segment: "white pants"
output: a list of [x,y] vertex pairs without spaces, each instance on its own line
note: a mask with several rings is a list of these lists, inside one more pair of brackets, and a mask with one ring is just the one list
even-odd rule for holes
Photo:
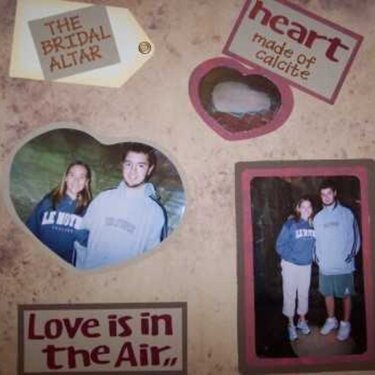
[[311,278],[311,265],[296,265],[287,261],[281,260],[283,288],[283,314],[289,318],[294,317],[296,304],[296,295],[298,302],[297,315],[305,315],[308,311],[308,304],[309,290]]

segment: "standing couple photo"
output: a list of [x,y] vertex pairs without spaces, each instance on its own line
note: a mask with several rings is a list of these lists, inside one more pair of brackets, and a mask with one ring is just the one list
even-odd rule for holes
[[[306,317],[308,310],[312,263],[315,262],[319,270],[319,292],[324,298],[327,317],[324,324],[320,330],[320,334],[325,335],[337,330],[336,340],[344,341],[349,338],[351,330],[351,299],[355,292],[353,274],[355,270],[355,263],[354,259],[360,248],[360,235],[357,221],[351,210],[340,203],[337,198],[337,189],[334,180],[325,180],[321,183],[319,191],[323,208],[314,215],[313,200],[308,196],[301,197],[296,204],[294,213],[284,224],[277,238],[276,245],[276,250],[281,259],[283,299],[282,313],[288,318],[288,337],[291,342],[299,338],[299,334],[306,335],[311,333]],[[340,318],[336,317],[336,302],[343,304]],[[298,316],[296,324],[294,315]]]
[[270,176],[270,172],[259,172],[260,176],[250,177],[252,269],[254,277],[253,286],[254,316],[253,314],[255,352],[257,357],[274,358],[357,354],[366,352],[367,348],[364,259],[363,254],[362,212],[366,203],[360,180],[356,175],[331,173],[315,174],[310,175],[301,168],[293,172],[275,169],[275,175]]

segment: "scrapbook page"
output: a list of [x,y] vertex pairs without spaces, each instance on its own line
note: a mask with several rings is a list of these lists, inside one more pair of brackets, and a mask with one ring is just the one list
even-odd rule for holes
[[13,1],[0,0],[0,115],[0,198],[0,374],[218,374],[348,372],[374,371],[375,367],[374,286],[374,203],[375,173],[372,99],[375,95],[372,58],[374,51],[372,39],[375,4],[368,1],[308,0],[21,0]]

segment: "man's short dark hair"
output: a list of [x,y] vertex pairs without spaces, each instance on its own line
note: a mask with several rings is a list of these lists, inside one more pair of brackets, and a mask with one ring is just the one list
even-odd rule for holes
[[142,153],[146,155],[147,155],[150,166],[154,166],[154,171],[155,169],[157,164],[157,160],[156,151],[153,147],[142,143],[130,142],[124,144],[122,155],[122,162],[124,161],[126,157],[129,152]]
[[324,179],[320,185],[320,191],[328,188],[332,189],[332,191],[337,192],[337,188],[336,183],[334,180],[330,179]]

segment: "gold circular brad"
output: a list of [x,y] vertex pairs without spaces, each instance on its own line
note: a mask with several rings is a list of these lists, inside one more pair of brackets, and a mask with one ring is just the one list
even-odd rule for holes
[[139,52],[143,54],[147,54],[151,52],[151,44],[147,41],[142,41],[141,43],[140,41],[138,48]]

